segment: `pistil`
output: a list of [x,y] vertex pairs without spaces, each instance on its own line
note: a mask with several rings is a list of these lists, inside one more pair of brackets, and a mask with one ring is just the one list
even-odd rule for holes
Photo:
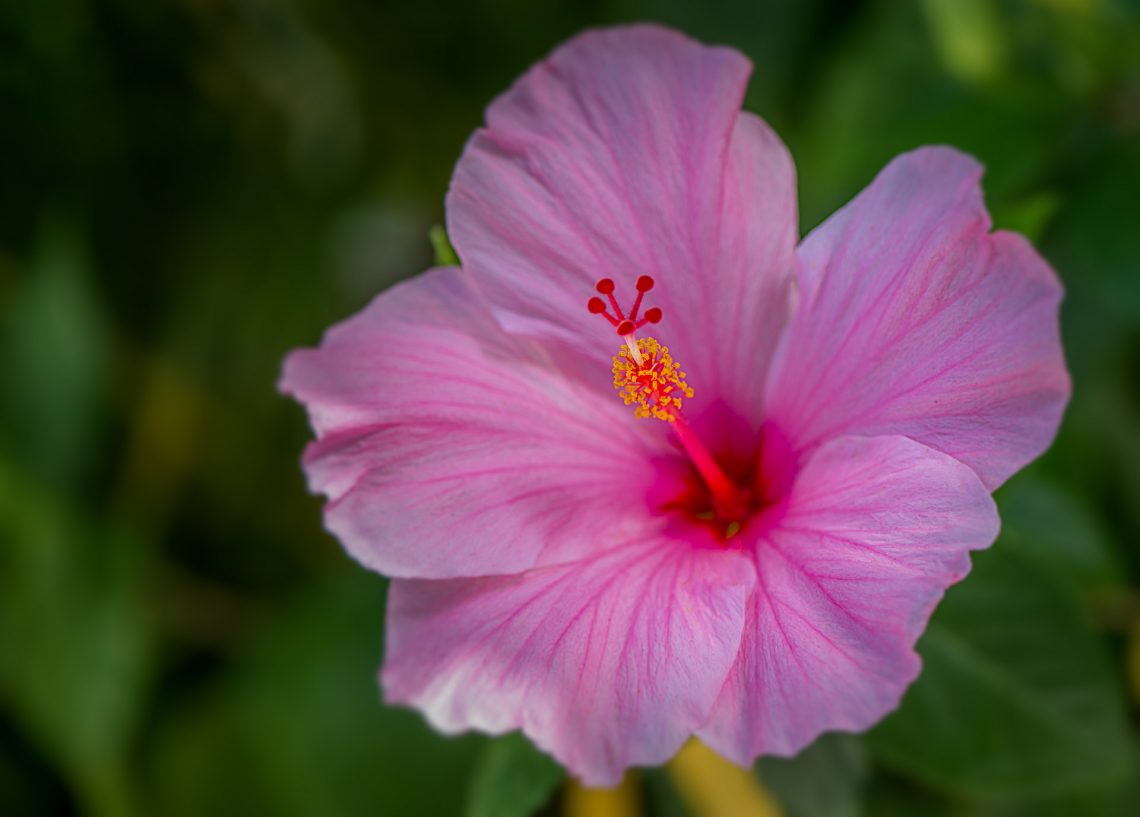
[[[606,297],[610,307],[599,297],[594,297],[589,300],[587,306],[590,313],[603,315],[615,328],[618,335],[622,337],[635,361],[641,366],[643,359],[636,341],[635,331],[649,324],[657,324],[661,319],[663,311],[658,308],[649,308],[639,321],[638,314],[645,294],[654,288],[655,283],[652,277],[645,275],[638,277],[636,284],[637,296],[627,319],[614,295],[615,285],[612,279],[602,278],[596,285],[597,292]],[[613,310],[612,315],[609,308]]]
[[685,381],[685,376],[666,348],[653,338],[636,338],[636,331],[648,324],[657,324],[663,314],[659,308],[649,308],[642,318],[637,318],[645,294],[653,289],[654,281],[647,275],[637,279],[637,296],[628,317],[623,313],[614,296],[614,282],[603,278],[596,286],[597,291],[608,299],[612,313],[600,296],[589,299],[588,308],[591,313],[603,315],[615,328],[625,345],[613,359],[614,385],[627,405],[635,406],[635,417],[654,418],[668,422],[710,493],[715,516],[725,524],[725,539],[736,533],[747,512],[747,497],[729,477],[685,420],[682,411],[682,399],[693,396],[693,390]]
[[747,510],[747,502],[741,490],[727,475],[683,417],[678,414],[670,424],[685,451],[709,490],[716,515],[720,520],[736,525],[736,531]]

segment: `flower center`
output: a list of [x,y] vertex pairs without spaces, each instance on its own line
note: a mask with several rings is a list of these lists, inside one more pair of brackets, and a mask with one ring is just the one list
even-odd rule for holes
[[609,304],[596,296],[589,299],[587,307],[590,312],[605,317],[626,344],[613,359],[613,383],[626,405],[634,406],[635,418],[657,419],[668,423],[709,491],[712,501],[712,509],[708,516],[722,524],[723,538],[728,539],[737,533],[749,510],[748,497],[728,476],[684,418],[682,411],[682,400],[694,396],[694,390],[685,380],[685,375],[666,347],[652,337],[636,338],[636,332],[647,325],[659,323],[663,316],[662,309],[655,307],[646,310],[643,317],[638,317],[644,295],[654,288],[653,277],[642,275],[636,281],[637,296],[627,317],[614,297],[615,283],[609,278],[601,279],[596,286],[597,293],[607,297]]

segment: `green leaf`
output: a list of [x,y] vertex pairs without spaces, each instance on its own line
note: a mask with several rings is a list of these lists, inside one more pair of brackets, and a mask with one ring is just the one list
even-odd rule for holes
[[925,817],[967,817],[955,808],[956,802],[937,792],[906,779],[898,777],[885,770],[880,770],[869,780],[865,800],[865,814],[871,817],[914,817],[918,815]]
[[1125,574],[1119,558],[1099,520],[1073,495],[1038,477],[1027,474],[1017,476],[1001,489],[998,500],[1002,518],[1001,542],[1050,567],[1057,577],[1082,589],[1120,586],[1125,580]]
[[83,802],[85,812],[106,817],[132,814],[128,769],[131,745],[150,679],[151,622],[143,596],[144,567],[139,540],[129,532],[79,517],[59,496],[40,490],[23,475],[8,472],[0,460],[0,645],[0,697],[11,706],[15,718],[29,737],[60,768]]
[[[483,740],[475,736],[447,737],[437,734],[418,713],[383,705],[375,677],[382,653],[384,582],[346,563],[342,572],[283,611],[245,651],[240,665],[222,681],[215,697],[167,722],[169,733],[151,776],[161,784],[152,814],[174,815],[215,814],[215,805],[230,798],[248,807],[243,811],[230,802],[221,813],[271,814],[280,817],[460,814],[464,804],[465,784]],[[185,789],[197,779],[216,789],[186,798]]]
[[458,256],[450,242],[445,229],[438,224],[429,229],[429,238],[434,254],[434,262],[436,266],[458,266],[460,262]]
[[794,758],[765,757],[758,761],[756,770],[764,783],[782,805],[788,817],[857,817],[861,812],[862,793],[869,769],[864,747],[855,737],[841,734],[828,734],[821,737]]
[[147,775],[154,801],[146,812],[171,817],[244,817],[248,815],[287,815],[292,812],[276,808],[275,792],[289,785],[267,786],[263,781],[254,733],[243,722],[242,703],[229,684],[215,684],[204,690],[185,695],[155,723],[157,734],[146,753]]
[[[1060,126],[1072,118],[1051,88],[1042,95],[1044,102],[1034,96],[964,93],[962,83],[948,74],[937,58],[941,34],[932,30],[922,16],[923,6],[916,3],[877,3],[864,6],[861,26],[847,27],[846,34],[813,69],[821,73],[818,90],[798,101],[802,108],[802,123],[785,135],[803,173],[800,208],[802,229],[810,229],[861,190],[879,169],[901,152],[926,144],[948,144],[974,155],[987,167],[983,183],[987,204],[1005,215],[1007,201],[1022,203],[1040,195],[1042,180],[1048,177],[1054,154],[1050,143]],[[1029,226],[1049,216],[1047,199],[1040,199],[1035,211],[1011,215],[1010,222]],[[966,70],[990,74],[1004,58],[994,54],[995,64]],[[929,5],[960,15],[949,4],[938,0]],[[963,42],[962,23],[955,22],[954,39]],[[1005,25],[987,38],[1003,40]],[[987,25],[969,20],[966,29]]]
[[1133,328],[1140,326],[1140,286],[1136,285],[1136,272],[1140,265],[1140,232],[1135,229],[1134,220],[1122,215],[1135,212],[1136,191],[1140,188],[1140,145],[1133,140],[1096,152],[1095,158],[1077,167],[1076,182],[1063,203],[1045,243],[1046,255],[1054,262],[1074,297],[1093,298],[1103,314],[1122,318]]
[[487,746],[473,779],[466,811],[467,817],[528,817],[545,805],[564,778],[564,772],[556,762],[533,747],[529,740],[519,732],[496,740]]
[[655,817],[695,817],[685,801],[677,790],[671,777],[669,767],[647,768],[640,773],[646,804],[646,813]]
[[1001,71],[1006,58],[1006,39],[1002,20],[993,5],[985,0],[926,0],[922,5],[928,17],[935,45],[947,69],[965,81],[980,81],[991,80]]
[[1078,604],[1048,570],[1010,548],[999,547],[976,555],[974,573],[949,593],[919,645],[926,669],[904,698],[901,708],[868,736],[878,759],[921,781],[963,796],[1000,797],[1065,792],[1118,780],[1128,773],[1130,748],[1122,696],[1101,641],[1083,619]]
[[97,408],[107,369],[107,335],[105,323],[90,283],[85,244],[76,230],[64,224],[48,221],[41,230],[36,250],[20,285],[0,315],[0,447],[33,476],[59,483],[72,479],[84,464],[93,444],[98,416]]
[[1014,201],[1010,201],[994,206],[992,214],[995,228],[1014,231],[1022,234],[1032,242],[1038,242],[1061,207],[1062,199],[1054,190],[1045,190]]

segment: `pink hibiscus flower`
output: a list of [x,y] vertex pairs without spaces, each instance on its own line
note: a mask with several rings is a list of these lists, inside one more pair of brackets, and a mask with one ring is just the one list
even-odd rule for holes
[[1058,336],[1059,281],[1021,236],[990,230],[976,160],[949,148],[924,148],[894,159],[863,192],[799,243],[794,168],[786,148],[761,119],[739,110],[751,64],[735,50],[704,46],[657,26],[587,32],[556,50],[492,104],[457,165],[447,201],[448,230],[463,263],[399,285],[286,361],[281,388],[306,405],[316,434],[303,459],[312,490],[327,495],[326,525],[362,564],[392,577],[382,684],[388,701],[417,707],[443,732],[522,730],[589,784],[613,784],[628,765],[662,763],[693,734],[741,765],[764,753],[792,754],[826,730],[864,730],[894,708],[921,666],[913,647],[944,589],[968,573],[970,550],[990,545],[999,527],[990,492],[1050,445],[1070,389]]

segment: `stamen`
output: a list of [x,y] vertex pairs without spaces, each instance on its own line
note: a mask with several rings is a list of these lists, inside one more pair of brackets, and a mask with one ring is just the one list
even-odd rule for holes
[[626,405],[635,405],[635,416],[642,418],[652,417],[673,423],[679,415],[683,397],[693,397],[693,390],[684,380],[685,374],[676,364],[666,348],[653,338],[634,339],[626,335],[626,346],[613,359],[614,387],[618,389]]
[[683,399],[694,395],[693,389],[685,382],[685,374],[674,361],[667,348],[653,338],[636,338],[635,332],[647,325],[659,323],[664,315],[659,307],[651,307],[638,319],[644,295],[655,287],[653,278],[643,274],[636,281],[637,294],[627,319],[614,297],[615,285],[612,279],[604,278],[597,282],[596,291],[608,299],[612,314],[603,298],[591,297],[587,303],[588,312],[606,317],[626,345],[613,358],[614,385],[627,405],[635,406],[634,417],[658,419],[669,423],[700,476],[710,491],[716,516],[727,522],[725,539],[735,535],[747,510],[747,502],[741,491],[725,473],[712,455],[684,420],[681,411]]
[[[747,504],[740,490],[724,471],[682,416],[682,400],[695,394],[685,379],[685,374],[674,361],[668,349],[652,338],[633,339],[626,335],[627,347],[621,349],[613,361],[614,385],[627,405],[635,405],[635,418],[654,418],[668,422],[709,490],[717,516],[722,520],[739,522],[746,514]],[[641,354],[641,360],[635,360],[632,350],[636,346]]]

